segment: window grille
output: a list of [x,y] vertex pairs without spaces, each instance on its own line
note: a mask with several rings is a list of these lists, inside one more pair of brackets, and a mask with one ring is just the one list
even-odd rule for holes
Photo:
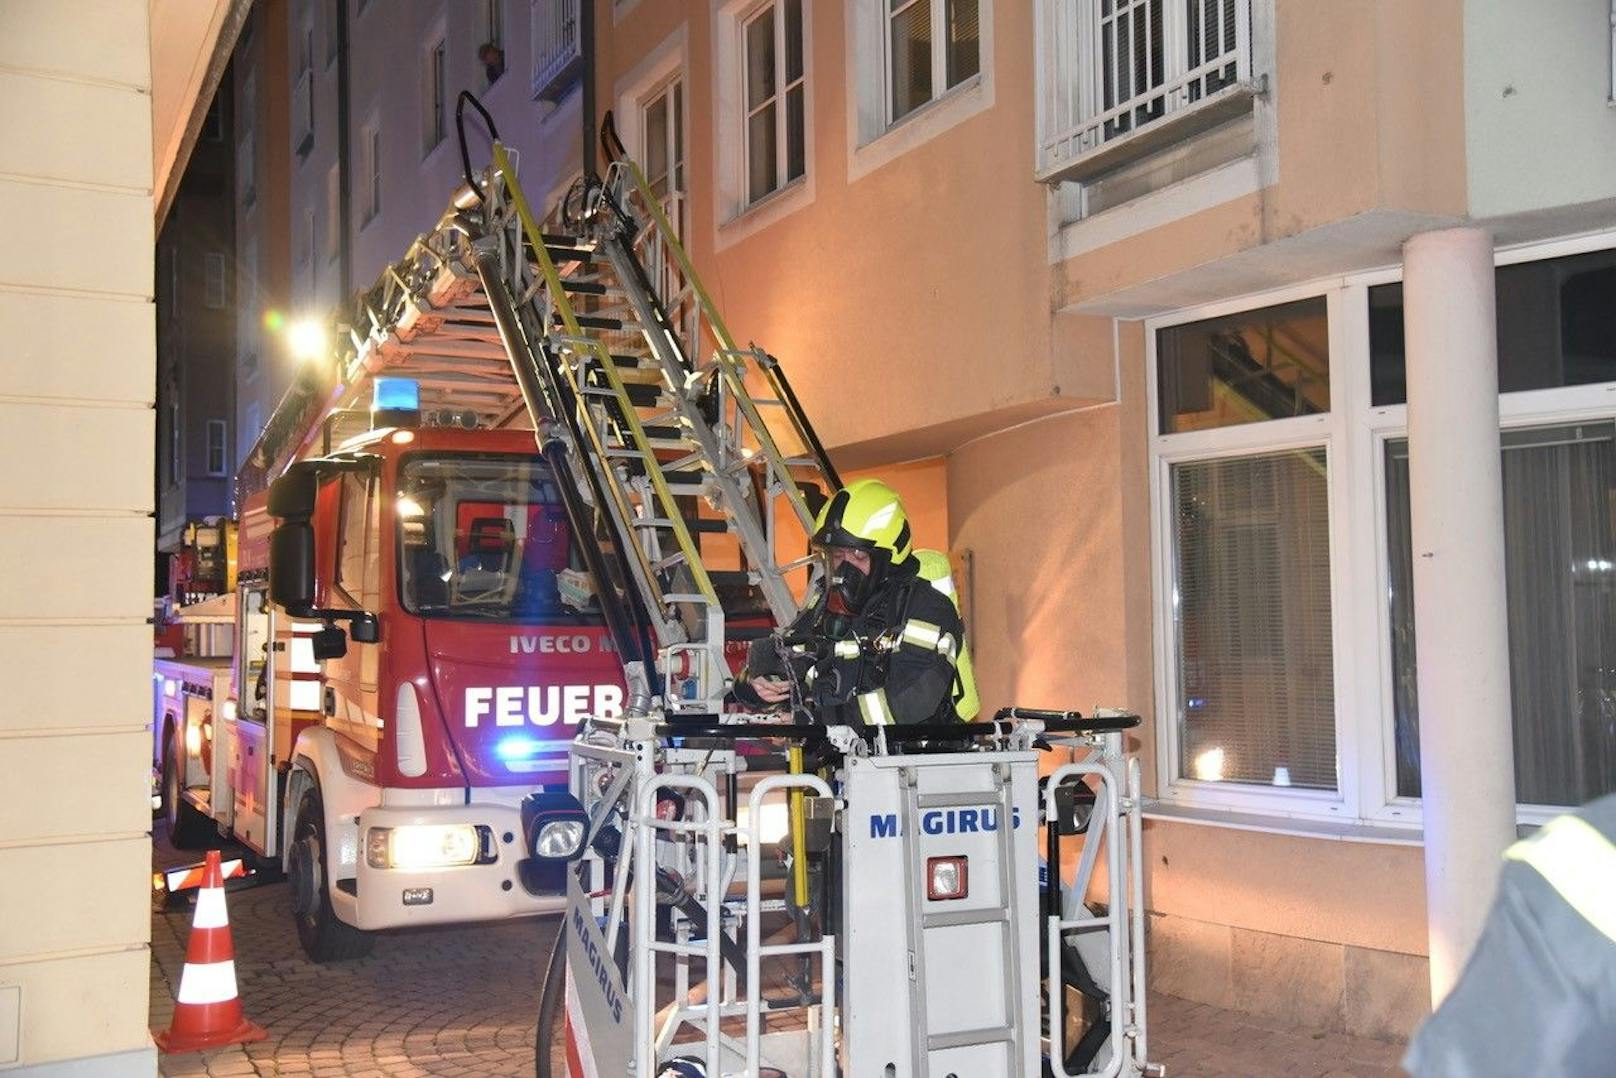
[[531,32],[533,63],[532,89],[535,97],[553,100],[558,98],[582,67],[579,33],[579,0],[531,0]]
[[1040,153],[1041,169],[1046,174],[1163,119],[1251,80],[1250,0],[1043,0],[1044,100]]

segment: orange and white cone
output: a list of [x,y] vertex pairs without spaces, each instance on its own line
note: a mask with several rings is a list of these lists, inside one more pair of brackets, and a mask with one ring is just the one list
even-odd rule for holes
[[219,852],[209,851],[205,862],[175,1008],[169,1029],[155,1034],[154,1039],[164,1053],[189,1052],[266,1039],[267,1031],[245,1019],[237,991],[233,945],[228,920]]

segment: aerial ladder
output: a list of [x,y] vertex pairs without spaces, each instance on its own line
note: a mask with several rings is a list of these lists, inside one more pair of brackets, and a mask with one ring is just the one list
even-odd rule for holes
[[[629,700],[622,715],[586,719],[571,749],[569,792],[534,795],[524,807],[524,840],[534,859],[567,861],[568,906],[545,981],[536,1052],[539,1075],[559,1074],[562,1045],[572,1078],[612,1075],[876,1076],[1161,1075],[1146,1054],[1139,767],[1125,749],[1136,715],[1002,708],[990,723],[855,728],[740,714],[726,699],[733,671],[727,648],[790,626],[819,563],[801,556],[821,497],[840,480],[776,359],[755,346],[740,347],[702,284],[680,239],[676,201],[660,198],[605,125],[606,175],[581,181],[543,217],[523,194],[512,157],[474,96],[462,94],[456,114],[466,185],[449,217],[446,261],[472,267],[542,453],[557,474],[575,534],[595,537],[594,584],[624,663]],[[492,140],[492,165],[473,172],[464,129],[466,107],[481,113]],[[1073,883],[1063,888],[1062,861],[1081,842]],[[1058,766],[1040,780],[1040,759],[1053,752]]]

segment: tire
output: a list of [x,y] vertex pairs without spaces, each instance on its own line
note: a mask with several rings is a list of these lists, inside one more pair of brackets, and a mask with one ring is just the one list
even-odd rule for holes
[[541,990],[541,1000],[535,1036],[535,1078],[566,1078],[566,1063],[558,1069],[553,1061],[556,1049],[565,1045],[564,996],[566,958],[565,951],[565,934],[566,924],[564,918],[557,926],[557,933],[549,957]]
[[293,916],[300,944],[308,957],[317,963],[351,960],[368,956],[374,945],[374,934],[357,929],[339,920],[331,904],[325,857],[327,846],[324,828],[323,805],[318,788],[305,791],[300,801],[289,851],[287,875],[293,902]]
[[217,844],[218,832],[213,821],[183,798],[175,734],[171,730],[164,742],[162,766],[162,794],[164,818],[167,824],[169,842],[175,849],[192,851],[211,848]]

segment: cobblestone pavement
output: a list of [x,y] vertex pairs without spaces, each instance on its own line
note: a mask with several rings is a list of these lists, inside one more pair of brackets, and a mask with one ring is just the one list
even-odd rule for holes
[[[231,890],[228,899],[240,990],[247,1016],[270,1032],[267,1041],[205,1053],[161,1057],[161,1075],[312,1075],[316,1076],[531,1075],[539,982],[554,927],[549,920],[382,935],[370,958],[320,967],[304,959],[292,928],[288,888],[281,882]],[[1167,1065],[1170,1078],[1250,1078],[1269,1075],[1303,1078],[1397,1078],[1400,1046],[1340,1034],[1266,1028],[1236,1013],[1163,996],[1152,997],[1149,1017],[1151,1056]],[[189,905],[170,911],[154,910],[152,924],[151,1027],[164,1029],[170,1020],[190,921]],[[181,863],[189,858],[158,845],[159,864]]]

